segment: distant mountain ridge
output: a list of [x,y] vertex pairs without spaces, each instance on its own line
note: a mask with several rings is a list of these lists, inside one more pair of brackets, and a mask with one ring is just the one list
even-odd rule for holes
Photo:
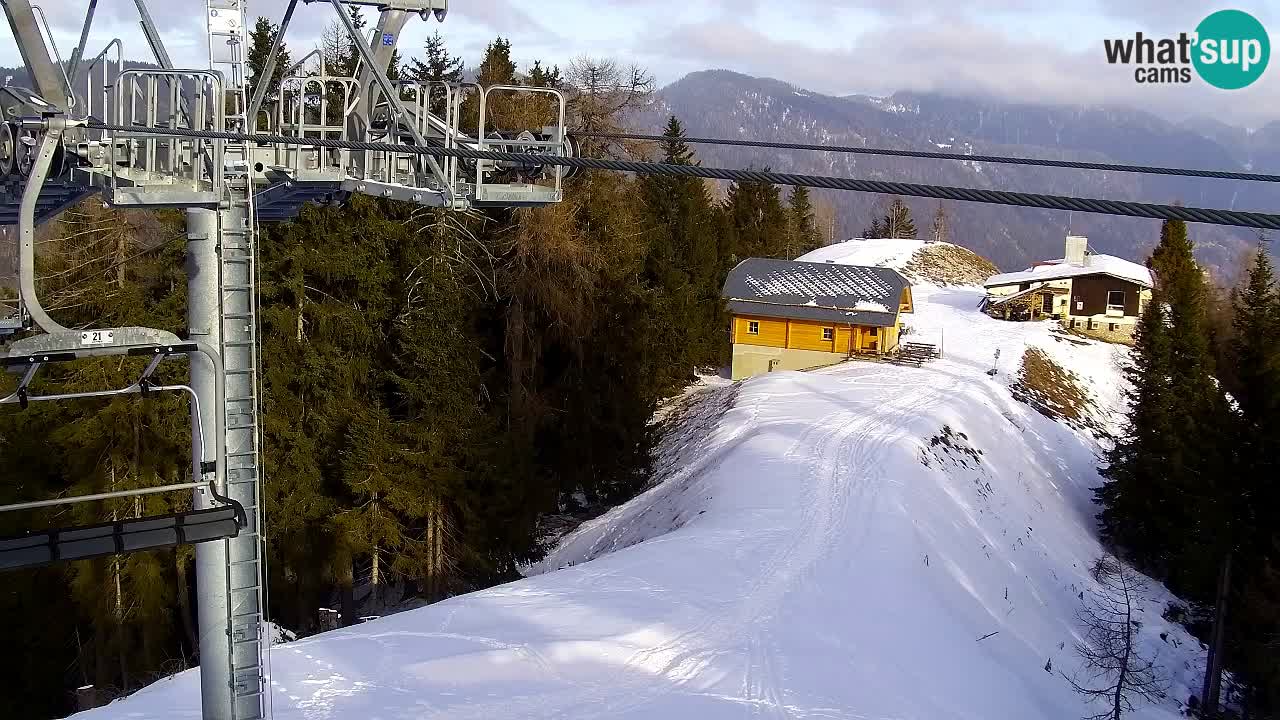
[[[755,77],[727,70],[706,70],[690,74],[660,90],[652,107],[635,120],[643,128],[658,131],[672,113],[680,118],[690,135],[928,150],[969,154],[1000,154],[1106,162],[1280,172],[1280,121],[1249,131],[1203,116],[1175,124],[1142,110],[1114,107],[1019,104],[925,93],[900,92],[883,98],[868,95],[828,96],[776,79]],[[978,163],[712,146],[695,147],[704,164],[731,167],[767,167],[781,171],[1082,196],[1268,211],[1280,210],[1280,188],[1262,183],[1219,181]],[[1141,261],[1158,238],[1158,223],[1147,220],[947,202],[951,240],[989,258],[1003,269],[1017,269],[1039,259],[1059,256],[1066,232],[1085,233],[1094,249]],[[1240,256],[1256,244],[1256,233],[1246,229],[1200,226],[1193,229],[1202,262],[1228,274]],[[881,198],[864,194],[821,192],[837,209],[836,240],[854,236],[868,226]],[[936,201],[907,199],[921,233],[929,227]],[[24,85],[27,73],[21,68],[0,68],[0,79]]]
[[[1218,169],[1280,170],[1280,122],[1250,132],[1211,121],[1173,123],[1141,110],[1092,106],[1071,107],[1005,103],[924,93],[897,93],[887,97],[823,95],[782,81],[723,70],[694,72],[660,90],[656,103],[640,119],[641,124],[656,130],[672,113],[681,119],[690,135],[955,152]],[[703,145],[695,149],[706,165],[767,167],[779,171],[1156,202],[1267,211],[1280,207],[1280,189],[1266,184],[1006,165]],[[947,203],[952,241],[979,252],[1005,269],[1022,267],[1036,260],[1060,256],[1067,231],[1088,235],[1094,249],[1141,261],[1159,238],[1157,221],[964,203]],[[1241,254],[1256,243],[1256,234],[1246,229],[1200,226],[1193,229],[1203,263],[1228,272]],[[861,193],[822,193],[837,206],[837,239],[856,235],[869,224],[878,198]],[[907,199],[921,233],[929,227],[936,200]]]

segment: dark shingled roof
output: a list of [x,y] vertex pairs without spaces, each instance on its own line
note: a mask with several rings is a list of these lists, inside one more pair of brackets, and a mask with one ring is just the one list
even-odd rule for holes
[[[891,268],[750,258],[741,262],[729,273],[722,291],[730,310],[736,313],[874,326],[893,326],[903,290],[910,285],[901,274]],[[873,305],[883,306],[887,311],[880,310]]]

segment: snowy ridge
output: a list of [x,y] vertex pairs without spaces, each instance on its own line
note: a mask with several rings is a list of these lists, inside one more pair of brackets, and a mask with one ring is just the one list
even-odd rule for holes
[[[903,272],[914,255],[929,244],[922,240],[908,239],[864,239],[856,238],[822,247],[807,254],[798,259],[809,262],[820,262],[851,265],[866,265],[892,268]],[[918,279],[909,277],[914,282]]]
[[[1097,485],[1099,442],[1016,401],[1009,390],[1024,350],[1036,347],[1083,378],[1104,414],[1120,408],[1119,362],[1123,348],[1056,334],[1049,323],[1004,323],[975,312],[982,289],[916,285],[912,333],[943,338],[946,357],[917,368],[854,362],[805,373],[780,372],[705,391],[663,445],[654,488],[573,532],[526,579],[274,648],[272,688],[276,719],[526,718],[774,718],[1068,720],[1101,711],[1074,694],[1064,678],[1080,668],[1071,647],[1083,634],[1075,618],[1081,596],[1097,588],[1087,569],[1099,553],[1089,489]],[[1156,585],[1140,609],[1139,647],[1155,657],[1171,685],[1166,701],[1136,708],[1136,718],[1174,718],[1204,667],[1199,644],[1160,616],[1170,596]],[[198,677],[189,671],[144,689],[128,699],[76,717],[86,720],[198,717]],[[805,259],[905,266],[914,252],[908,240],[825,247]],[[997,349],[999,373],[988,376]]]

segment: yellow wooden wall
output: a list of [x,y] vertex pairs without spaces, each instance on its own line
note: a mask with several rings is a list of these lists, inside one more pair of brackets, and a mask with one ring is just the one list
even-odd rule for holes
[[[786,319],[740,316],[734,316],[733,323],[732,343],[747,344],[782,348],[786,347],[787,329],[788,323]],[[748,324],[751,320],[759,323],[759,334],[748,334]]]
[[848,353],[850,350],[850,343],[852,340],[852,329],[848,326],[837,326],[835,329],[835,352]]
[[[867,345],[871,339],[868,327],[841,325],[831,325],[813,321],[791,320],[753,316],[734,316],[732,320],[732,333],[731,342],[739,344],[843,353],[849,352],[852,345],[854,351],[870,350]],[[893,348],[897,344],[898,327],[882,327],[877,330],[877,350],[882,351]],[[824,340],[822,329],[834,327],[834,340]],[[759,334],[748,333],[748,324],[753,321],[759,323]]]
[[792,320],[790,326],[788,348],[829,352],[836,352],[834,340],[823,340],[823,328],[834,328],[834,326],[811,322]]

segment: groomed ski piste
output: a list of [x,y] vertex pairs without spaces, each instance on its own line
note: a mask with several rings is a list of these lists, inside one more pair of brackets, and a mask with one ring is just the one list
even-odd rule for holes
[[[1063,335],[1049,323],[1004,323],[978,313],[980,287],[944,286],[913,276],[916,313],[904,317],[913,337],[942,344],[944,356],[918,368],[856,361],[814,371],[773,373],[736,383],[713,383],[693,394],[660,451],[653,488],[571,533],[522,580],[273,648],[270,703],[277,720],[648,718],[683,720],[760,717],[871,720],[1069,720],[1104,711],[1075,693],[1065,678],[1081,670],[1073,646],[1085,633],[1075,614],[1097,586],[1088,570],[1100,553],[1090,489],[1100,484],[1098,427],[1113,431],[1122,400],[1119,369],[1125,348]],[[1163,702],[1138,704],[1132,718],[1176,718],[1205,667],[1200,643],[1161,616],[1171,596],[1154,582],[1136,616],[1140,651],[1155,658],[1169,686]],[[1037,347],[1093,393],[1094,430],[1048,417],[1013,396],[1021,357]],[[195,670],[153,684],[105,707],[76,715],[77,720],[199,717],[199,681]],[[925,243],[874,239],[831,245],[801,259],[905,267]]]

